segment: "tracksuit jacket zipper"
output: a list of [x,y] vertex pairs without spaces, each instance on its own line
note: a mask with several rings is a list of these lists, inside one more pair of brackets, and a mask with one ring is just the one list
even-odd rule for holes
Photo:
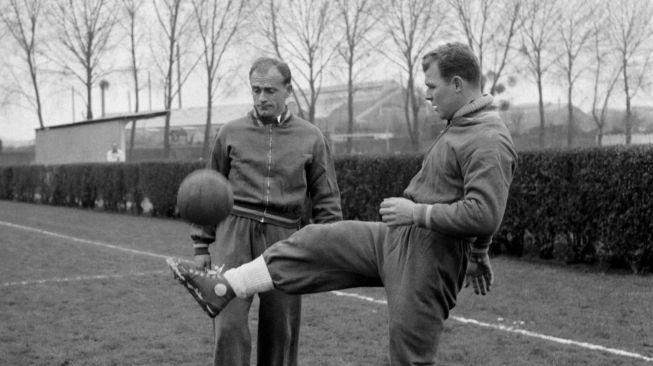
[[260,221],[261,223],[265,222],[265,217],[269,204],[270,193],[271,179],[270,174],[271,176],[272,152],[272,123],[268,127],[268,147],[269,145],[268,154],[268,161],[266,179],[266,192],[265,201],[266,203],[264,208],[263,215]]

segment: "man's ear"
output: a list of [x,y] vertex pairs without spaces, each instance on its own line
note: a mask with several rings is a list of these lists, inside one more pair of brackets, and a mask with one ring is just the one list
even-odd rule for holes
[[286,91],[290,94],[292,93],[293,89],[292,85],[293,84],[290,83],[286,84]]
[[454,85],[456,92],[461,92],[463,88],[463,81],[461,77],[456,75],[457,76],[453,76],[452,81],[452,82]]

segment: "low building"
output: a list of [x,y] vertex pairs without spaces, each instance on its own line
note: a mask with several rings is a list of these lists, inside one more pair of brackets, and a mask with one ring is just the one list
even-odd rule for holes
[[[166,111],[156,111],[131,114],[116,114],[97,119],[53,126],[36,130],[35,151],[35,164],[60,164],[102,162],[106,161],[106,154],[114,143],[135,161],[159,159],[163,157],[163,147]],[[207,114],[207,109],[202,106],[170,111],[169,139],[171,150],[171,160],[196,160],[201,158]],[[209,140],[211,141],[221,126],[228,121],[244,116],[251,108],[251,104],[236,104],[213,107]],[[135,124],[133,151],[130,151],[131,132],[134,122]]]
[[68,124],[58,125],[35,129],[35,163],[48,165],[55,164],[102,162],[106,161],[106,154],[113,144],[117,144],[124,152],[126,147],[125,138],[126,125],[136,120],[165,117],[166,111],[160,111],[107,117]]

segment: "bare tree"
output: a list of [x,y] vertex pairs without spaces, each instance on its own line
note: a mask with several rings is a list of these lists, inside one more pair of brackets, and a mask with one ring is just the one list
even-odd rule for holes
[[418,116],[423,100],[417,96],[415,81],[418,70],[421,66],[420,57],[433,42],[440,31],[442,26],[447,24],[446,13],[439,7],[439,3],[432,0],[386,0],[383,4],[382,9],[384,16],[380,18],[384,26],[384,30],[389,39],[391,51],[385,51],[385,46],[380,50],[388,59],[401,67],[407,76],[404,104],[404,111],[408,134],[415,150],[419,150],[419,133],[420,129]]
[[606,24],[608,31],[607,36],[620,58],[624,92],[626,100],[625,136],[627,145],[631,143],[632,127],[633,118],[631,104],[639,89],[643,84],[648,71],[648,67],[653,49],[647,43],[653,36],[653,5],[650,1],[630,0],[620,0],[607,3],[608,9],[608,18]]
[[202,53],[206,72],[207,92],[207,109],[202,156],[206,157],[209,153],[210,134],[212,119],[212,109],[217,89],[222,79],[218,72],[223,58],[240,26],[244,20],[244,14],[248,4],[248,0],[229,0],[222,2],[211,0],[193,0],[193,6],[199,32],[202,42]]
[[491,84],[489,90],[489,94],[495,94],[503,73],[508,63],[510,53],[514,46],[515,37],[521,26],[520,18],[521,0],[482,0],[478,1],[458,0],[447,0],[454,9],[460,25],[469,45],[478,56],[481,70],[485,76],[482,80],[481,89],[485,90],[486,78],[491,79]]
[[[0,107],[4,108],[8,103],[10,94],[7,88],[7,84],[4,79],[4,77],[6,74],[4,71],[4,63],[0,63]],[[4,23],[0,23],[0,46],[4,46],[3,42],[7,41],[5,38],[8,32],[3,24]],[[0,7],[0,11],[4,11],[1,9]],[[6,48],[9,49],[9,47]]]
[[[138,72],[139,74],[139,59],[136,52],[139,38],[138,29],[139,18],[138,16],[139,10],[142,4],[140,1],[132,0],[121,0],[124,17],[124,22],[121,23],[127,32],[129,40],[129,46],[131,66],[130,69],[133,82],[134,99],[134,112],[138,113],[140,109],[140,100],[139,95],[140,89]],[[129,144],[127,157],[126,161],[132,161],[135,138],[137,120],[135,118],[131,124]]]
[[51,13],[57,39],[63,47],[63,54],[53,50],[51,53],[62,67],[65,74],[73,76],[84,84],[86,92],[86,119],[93,119],[92,104],[92,89],[95,83],[105,75],[105,71],[101,70],[100,66],[109,49],[111,35],[117,20],[116,14],[115,3],[108,0],[57,0]]
[[538,99],[540,126],[538,139],[539,147],[544,147],[545,124],[545,119],[543,97],[543,82],[545,74],[549,72],[550,68],[555,62],[559,55],[554,49],[554,44],[557,34],[557,25],[560,15],[559,0],[544,1],[536,0],[528,0],[523,3],[523,8],[520,15],[523,26],[521,30],[522,44],[520,51],[527,61],[527,71],[536,83],[538,94]]
[[[283,60],[284,58],[281,52],[281,19],[283,19],[281,4],[280,2],[273,0],[262,0],[262,6],[258,7],[255,16],[257,20],[256,23],[262,25],[255,28],[258,32],[267,42],[272,51],[279,59]],[[293,98],[298,108],[298,114],[300,118],[306,118],[306,117],[300,103],[296,88],[293,88],[292,93]],[[296,84],[296,80],[292,81]]]
[[[290,64],[294,74],[300,76],[294,78],[294,96],[301,109],[299,95],[308,109],[305,116],[311,123],[315,122],[316,107],[326,69],[332,60],[337,49],[339,40],[333,31],[335,13],[329,0],[291,0],[280,2],[269,0],[266,7],[260,7],[257,15],[262,25],[260,31],[267,40],[270,46],[277,56]],[[303,83],[305,88],[300,87]]]
[[177,44],[181,43],[182,36],[188,36],[188,27],[190,18],[184,10],[184,0],[153,0],[156,17],[164,38],[164,51],[161,55],[165,57],[163,63],[157,64],[163,76],[164,94],[164,107],[168,112],[165,117],[164,132],[164,158],[170,158],[170,114],[173,101],[175,96],[181,88],[181,84],[186,80],[192,69],[192,66],[184,77],[179,79],[177,88],[173,88],[174,80],[173,81],[175,65],[179,58],[176,55]]
[[6,9],[0,11],[0,17],[5,25],[7,31],[13,38],[20,48],[22,59],[27,67],[30,77],[32,88],[32,93],[21,93],[25,98],[34,108],[41,128],[44,128],[44,123],[40,90],[37,57],[40,38],[38,34],[40,30],[41,22],[42,2],[38,0],[9,0]]
[[573,97],[574,87],[577,81],[587,68],[579,68],[577,64],[590,51],[591,39],[595,29],[593,25],[595,21],[595,7],[583,0],[568,0],[565,6],[566,11],[561,12],[561,20],[558,26],[559,38],[564,52],[559,61],[560,68],[563,73],[567,88],[567,125],[568,129],[567,140],[568,147],[573,147],[573,143],[575,131],[574,120]]
[[339,40],[334,37],[333,27],[335,14],[329,0],[288,0],[287,6],[288,16],[284,25],[284,36],[287,40],[281,44],[295,70],[309,90],[299,87],[299,92],[307,107],[307,118],[312,124],[315,120],[317,103],[321,89],[324,74],[338,47]]
[[373,13],[374,5],[371,0],[337,0],[337,7],[344,30],[345,37],[343,46],[338,49],[340,55],[344,60],[347,66],[347,77],[348,115],[346,152],[351,154],[352,148],[352,138],[354,123],[354,98],[355,90],[354,85],[356,78],[360,61],[369,54],[370,48],[373,47],[375,42],[371,42],[369,38],[372,31],[377,20],[377,14]]
[[[622,64],[618,59],[614,57],[614,48],[605,45],[605,39],[604,14],[600,17],[597,17],[594,23],[595,30],[592,34],[592,50],[594,54],[592,65],[594,65],[593,72],[592,116],[598,130],[597,135],[597,145],[602,147],[602,141],[605,125],[608,105],[615,87],[620,77]],[[602,6],[598,9],[604,9]]]

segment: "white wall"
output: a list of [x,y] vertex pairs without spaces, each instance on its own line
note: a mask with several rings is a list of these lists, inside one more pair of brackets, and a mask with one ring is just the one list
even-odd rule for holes
[[119,121],[102,122],[73,125],[69,127],[65,127],[50,129],[36,130],[35,141],[35,164],[65,164],[74,163],[105,162],[107,152],[113,143],[117,143],[121,149],[125,152],[125,125],[129,122]]
[[[603,146],[618,145],[625,145],[625,134],[609,134],[603,136],[602,141]],[[631,144],[653,144],[653,134],[631,134]]]

